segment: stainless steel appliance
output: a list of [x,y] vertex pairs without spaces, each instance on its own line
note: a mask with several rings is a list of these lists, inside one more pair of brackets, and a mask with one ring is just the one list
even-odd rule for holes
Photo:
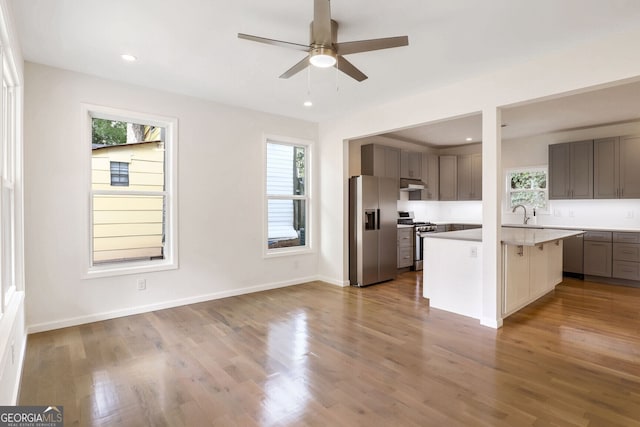
[[424,248],[424,240],[422,237],[423,234],[432,232],[436,232],[437,228],[435,224],[428,222],[414,222],[415,236],[414,264],[414,270],[417,271],[423,270]]
[[397,272],[397,214],[396,210],[398,191],[397,180],[370,176],[356,176],[349,179],[349,210],[350,214],[349,231],[349,277],[351,285],[365,286],[396,278]]

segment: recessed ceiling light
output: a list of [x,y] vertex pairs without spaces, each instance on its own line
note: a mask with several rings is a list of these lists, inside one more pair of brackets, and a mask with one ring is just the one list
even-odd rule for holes
[[138,59],[134,56],[130,54],[122,54],[121,57],[124,61],[131,62],[133,62],[137,60]]
[[469,137],[468,138],[467,136],[466,141],[473,141],[473,138]]
[[306,107],[311,107],[313,105],[312,101],[306,100],[308,101],[306,101],[302,104]]

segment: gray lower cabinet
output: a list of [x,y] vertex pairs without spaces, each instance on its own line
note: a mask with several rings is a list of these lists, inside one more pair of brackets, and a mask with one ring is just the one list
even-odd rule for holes
[[575,236],[564,239],[563,244],[563,272],[578,274],[584,274],[583,265],[584,267],[583,243],[583,235]]
[[612,273],[612,277],[622,279],[640,281],[640,233],[620,232],[613,232],[613,245],[612,256],[613,260]]
[[457,200],[457,156],[453,155],[445,155],[443,156],[439,156],[439,200],[444,201]]
[[612,277],[612,233],[607,231],[589,231],[584,234],[584,274],[588,275],[606,277]]
[[640,137],[631,137],[616,137],[599,139],[594,141],[594,198],[608,199],[619,198],[640,198],[640,156]]
[[549,199],[586,199],[593,198],[593,140],[581,141],[558,144],[549,145]]
[[413,253],[414,244],[413,242],[414,234],[414,229],[410,227],[405,228],[399,228],[397,231],[397,267],[400,268],[412,267],[414,258]]

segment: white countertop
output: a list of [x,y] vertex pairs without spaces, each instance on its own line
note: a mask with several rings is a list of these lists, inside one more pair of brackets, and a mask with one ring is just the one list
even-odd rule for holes
[[[584,230],[556,229],[501,227],[501,243],[509,245],[530,246],[582,234]],[[482,229],[470,229],[440,233],[426,233],[421,236],[427,238],[431,238],[457,240],[473,241],[482,242]]]

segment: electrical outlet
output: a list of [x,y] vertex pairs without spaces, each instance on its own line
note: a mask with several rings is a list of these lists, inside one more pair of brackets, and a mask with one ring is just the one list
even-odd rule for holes
[[626,218],[632,219],[633,217],[634,219],[634,212],[633,210],[629,210],[628,212],[627,210]]
[[146,280],[144,279],[138,279],[137,282],[137,290],[145,290],[146,288]]
[[560,210],[558,209],[554,209],[553,212],[554,216],[557,217],[561,217],[562,215]]
[[575,215],[573,210],[569,210],[569,217],[574,217]]
[[478,248],[474,246],[470,248],[470,257],[475,258],[477,258],[478,254]]

